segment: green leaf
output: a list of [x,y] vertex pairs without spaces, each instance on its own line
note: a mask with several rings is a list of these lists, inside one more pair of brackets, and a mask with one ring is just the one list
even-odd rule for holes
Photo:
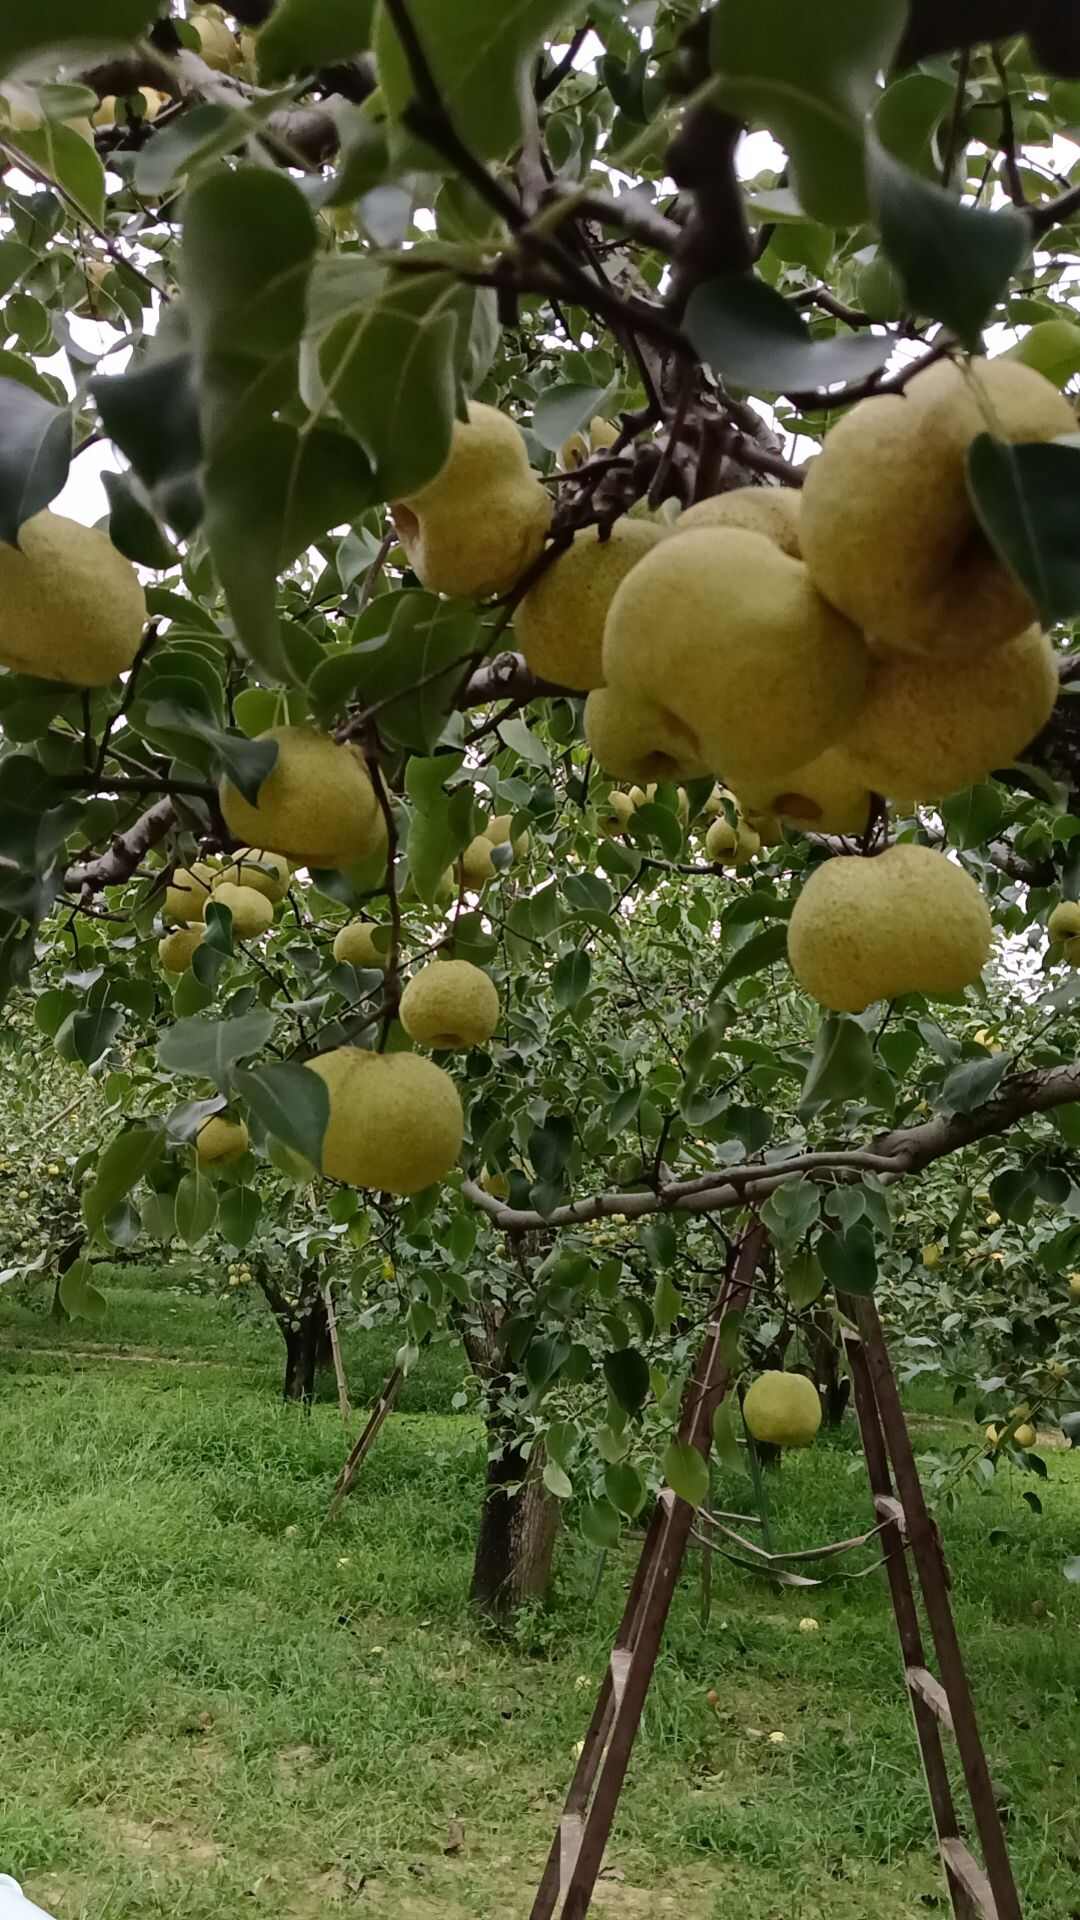
[[134,563],[158,571],[168,570],[179,563],[179,554],[164,533],[159,521],[135,477],[129,472],[103,472],[101,476],[109,502],[109,538],[116,549]]
[[576,949],[561,956],[554,969],[551,978],[552,994],[558,1008],[567,1009],[576,1005],[588,990],[591,977],[592,965],[590,954],[585,949]]
[[709,1495],[709,1475],[707,1461],[695,1446],[673,1440],[666,1449],[663,1458],[663,1470],[666,1481],[680,1498],[695,1509],[701,1508]]
[[794,1245],[816,1224],[820,1214],[821,1197],[818,1185],[804,1177],[797,1177],[780,1186],[767,1198],[761,1210],[761,1218],[772,1237],[783,1246]]
[[[5,139],[29,158],[36,168],[59,186],[93,227],[102,228],[105,220],[105,176],[103,166],[93,146],[74,129],[61,123],[47,121],[40,129],[30,132],[5,131]],[[0,42],[4,30],[0,26]]]
[[820,1260],[815,1252],[807,1251],[784,1262],[782,1276],[785,1289],[792,1303],[798,1310],[813,1303],[822,1293],[824,1285],[824,1275]]
[[617,1510],[631,1520],[635,1519],[645,1505],[646,1489],[643,1479],[636,1469],[628,1463],[617,1461],[606,1468],[604,1478],[605,1489],[610,1502]]
[[217,1218],[217,1198],[212,1182],[197,1169],[185,1174],[180,1181],[174,1198],[176,1232],[190,1250],[194,1251],[208,1235]]
[[292,1062],[283,1062],[236,1070],[233,1077],[236,1090],[262,1122],[268,1132],[300,1153],[316,1168],[321,1165],[323,1140],[329,1117],[329,1096],[325,1082],[305,1066]]
[[1074,534],[1080,509],[1080,444],[1072,439],[1065,442],[1006,444],[983,432],[972,442],[967,455],[967,488],[983,530],[1004,563],[1030,595],[1047,625],[1070,617],[1080,610],[1080,556]]
[[644,1405],[650,1393],[650,1374],[647,1362],[637,1350],[630,1346],[605,1353],[603,1364],[605,1376],[615,1400],[630,1415],[636,1415]]
[[381,642],[375,634],[319,665],[309,682],[312,696],[328,717],[339,712],[348,697],[355,694],[363,706],[377,706],[379,735],[420,754],[428,755],[439,739],[469,655],[483,649],[484,638],[474,611],[465,604],[422,591],[409,589],[384,597],[387,625]]
[[843,335],[817,340],[785,299],[762,280],[746,273],[712,278],[696,287],[687,305],[684,327],[699,355],[719,376],[752,390],[804,392],[841,381],[856,381],[883,365],[892,349],[892,339],[884,335]]
[[37,263],[37,257],[33,250],[16,239],[9,238],[0,240],[0,297],[6,296]]
[[865,1088],[874,1070],[875,1060],[871,1041],[864,1028],[849,1015],[829,1013],[821,1022],[815,1040],[814,1048],[799,1102],[800,1117],[809,1117],[830,1103],[857,1097]]
[[500,723],[497,730],[499,737],[505,746],[533,765],[546,769],[550,767],[551,759],[547,748],[537,734],[530,729],[524,720],[514,717]]
[[231,1019],[213,1020],[198,1016],[179,1021],[162,1036],[157,1051],[158,1063],[168,1071],[212,1080],[223,1086],[236,1062],[264,1046],[274,1030],[275,1017],[268,1009],[257,1008]]
[[716,1408],[713,1415],[712,1430],[713,1447],[719,1463],[728,1468],[740,1465],[741,1459],[736,1432],[732,1398],[729,1394]]
[[657,1280],[653,1301],[653,1316],[658,1331],[662,1334],[668,1333],[674,1322],[683,1312],[685,1304],[669,1273],[664,1271]]
[[194,735],[211,746],[221,769],[251,805],[256,805],[261,787],[273,769],[278,757],[278,743],[273,740],[254,740],[241,735],[227,733],[206,721],[200,713],[170,700],[151,701],[145,719],[150,727]]
[[609,388],[577,382],[552,384],[536,397],[531,430],[541,445],[556,453],[570,435],[589,423],[602,409],[609,396]]
[[545,1463],[542,1476],[544,1485],[553,1496],[560,1500],[570,1499],[573,1492],[572,1483],[564,1468],[553,1459],[548,1459]]
[[137,1126],[123,1130],[112,1140],[99,1159],[94,1183],[83,1196],[83,1213],[89,1235],[94,1238],[107,1216],[159,1159],[164,1147],[165,1135],[163,1130]]
[[875,213],[885,251],[902,278],[905,295],[914,311],[945,323],[968,348],[976,348],[983,328],[1031,248],[1031,230],[1022,213],[1010,206],[993,211],[962,206],[950,193],[910,172],[873,140],[868,147],[870,181]]
[[817,1242],[817,1252],[826,1276],[836,1291],[862,1295],[873,1294],[877,1279],[877,1265],[873,1235],[866,1225],[858,1224],[845,1234],[823,1233]]
[[350,59],[370,46],[374,0],[281,0],[255,39],[259,79],[272,82]]
[[618,1512],[608,1498],[587,1502],[581,1513],[581,1529],[586,1540],[593,1546],[606,1551],[618,1546],[621,1530]]
[[191,355],[184,353],[119,376],[91,381],[91,390],[107,433],[128,460],[162,518],[184,535],[190,534],[200,522],[203,508],[200,475],[202,448]]
[[674,1262],[677,1251],[677,1238],[674,1224],[668,1216],[659,1214],[643,1224],[639,1231],[640,1242],[653,1266],[660,1269],[670,1266]]
[[70,1318],[80,1317],[95,1320],[102,1318],[107,1309],[107,1299],[89,1278],[94,1268],[88,1259],[82,1258],[75,1261],[61,1277],[59,1291],[61,1304]]
[[394,500],[414,494],[442,470],[450,451],[455,409],[454,347],[459,321],[459,285],[450,275],[413,275],[392,278],[379,297],[361,310],[344,315],[328,333],[319,352],[319,366],[326,393],[367,454],[374,472],[374,485],[379,499]]
[[84,61],[92,53],[126,45],[145,31],[157,16],[160,0],[95,0],[91,9],[81,0],[39,0],[31,7],[18,3],[5,6],[0,14],[0,75],[30,57],[47,56],[54,67],[62,56]]
[[16,546],[21,524],[50,504],[67,481],[72,449],[72,419],[69,407],[56,407],[25,384],[0,377],[0,416],[3,420],[3,432],[0,438],[0,541]]
[[111,1045],[123,1023],[123,1014],[118,1008],[103,1005],[75,1013],[70,1021],[75,1055],[87,1067],[94,1066]]
[[878,93],[878,72],[887,69],[907,21],[906,0],[866,0],[854,7],[846,0],[820,0],[811,8],[792,7],[787,0],[720,0],[711,15],[710,57],[714,77],[709,99],[769,128],[787,151],[790,182],[807,214],[828,225],[852,225],[866,214],[863,147],[865,118]]
[[714,996],[725,987],[741,978],[756,974],[787,956],[787,928],[785,923],[769,927],[746,941],[736,949],[720,971],[713,988]]
[[[520,100],[528,58],[546,30],[565,15],[565,0],[471,0],[468,8],[438,0],[409,0],[408,14],[437,87],[441,105],[472,154],[482,159],[499,159],[520,144],[522,134]],[[397,35],[389,10],[383,5],[376,14],[374,46],[383,97],[393,120],[402,121],[416,94],[407,55]],[[414,125],[409,135],[398,135],[400,165],[447,168],[436,147],[423,141]]]
[[966,1061],[952,1070],[946,1078],[937,1102],[941,1111],[967,1114],[981,1106],[989,1099],[1012,1064],[1011,1057],[1004,1052],[987,1058]]
[[964,790],[939,803],[939,810],[946,824],[951,840],[960,850],[984,846],[1000,829],[1006,812],[1001,790],[995,783],[987,781]]
[[205,470],[207,538],[241,641],[251,657],[275,679],[295,680],[282,643],[276,608],[277,574],[329,529],[353,519],[376,498],[366,458],[353,440],[330,428],[317,428],[306,434],[281,421],[273,421],[217,453]]

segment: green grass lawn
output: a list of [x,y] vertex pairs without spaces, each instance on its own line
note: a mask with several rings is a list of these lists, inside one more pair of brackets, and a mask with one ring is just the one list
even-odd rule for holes
[[[594,1594],[595,1556],[567,1530],[553,1605],[501,1645],[480,1633],[465,1600],[484,1464],[479,1426],[447,1411],[461,1370],[452,1348],[424,1359],[336,1528],[320,1526],[345,1441],[332,1402],[307,1418],[277,1404],[278,1338],[270,1327],[240,1325],[210,1299],[121,1282],[105,1322],[61,1331],[25,1309],[0,1305],[0,1450],[6,1490],[0,1580],[0,1861],[63,1920],[218,1920],[235,1915],[385,1914],[399,1920],[514,1920],[526,1917],[634,1560],[635,1541],[611,1559]],[[709,1627],[700,1626],[698,1565],[686,1572],[676,1603],[596,1903],[598,1913],[711,1920],[901,1920],[946,1912],[886,1592],[876,1576],[791,1595],[719,1561]],[[1080,1692],[1080,1589],[1061,1580],[1061,1565],[1080,1548],[1080,1455],[1051,1453],[1041,1519],[1028,1511],[1007,1472],[989,1496],[967,1493],[944,1521],[959,1620],[991,1761],[1005,1804],[1027,1920],[1064,1920],[1080,1911],[1075,1709]],[[777,1539],[793,1547],[851,1533],[869,1517],[853,1429],[787,1464],[770,1489]],[[366,1334],[349,1339],[348,1364],[358,1402],[378,1390],[394,1342]],[[746,1510],[749,1483],[728,1475],[719,1498]]]

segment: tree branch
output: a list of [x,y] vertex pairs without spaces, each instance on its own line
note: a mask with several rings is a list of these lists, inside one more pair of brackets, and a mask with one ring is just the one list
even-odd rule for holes
[[176,823],[176,814],[172,800],[166,796],[144,812],[128,830],[115,836],[108,851],[92,860],[70,866],[64,876],[64,888],[87,899],[109,886],[121,884],[135,872],[148,851],[162,840]]

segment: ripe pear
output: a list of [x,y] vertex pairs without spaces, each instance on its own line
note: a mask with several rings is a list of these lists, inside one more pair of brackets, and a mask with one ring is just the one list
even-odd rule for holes
[[185,924],[202,920],[204,905],[217,876],[214,869],[207,862],[196,862],[192,869],[176,868],[166,889],[163,910],[165,918],[172,923]]
[[1063,942],[1062,956],[1066,965],[1075,968],[1080,967],[1080,937],[1075,936]]
[[480,1175],[478,1183],[482,1190],[493,1197],[503,1200],[508,1200],[510,1192],[510,1180],[506,1174],[485,1169]]
[[1052,911],[1047,922],[1047,930],[1052,940],[1066,942],[1080,935],[1080,902],[1067,900],[1060,902]]
[[206,916],[206,907],[211,903],[228,909],[232,918],[232,933],[235,939],[244,940],[255,938],[266,932],[273,923],[273,904],[265,895],[252,888],[224,881],[217,884],[204,906],[204,920]]
[[757,832],[743,823],[733,827],[725,818],[718,818],[710,825],[705,838],[705,849],[708,859],[715,863],[738,869],[748,864],[761,849],[761,841]]
[[416,1043],[437,1050],[461,1050],[484,1045],[496,1030],[499,1017],[499,997],[493,982],[481,969],[466,961],[437,959],[424,966],[409,982],[400,998],[400,1019],[407,1033]]
[[416,494],[391,504],[395,523],[411,567],[427,589],[455,596],[481,598],[508,591],[540,553],[553,510],[550,497],[529,466],[525,443],[515,423],[493,407],[470,401],[467,424],[455,421],[450,455],[440,472]]
[[1035,1446],[1037,1435],[1035,1427],[1029,1422],[1023,1422],[1016,1429],[1013,1437],[1016,1445],[1022,1449],[1029,1449]]
[[1069,1275],[1069,1287],[1070,1297],[1076,1300],[1080,1300],[1080,1273],[1074,1272]]
[[15,672],[84,687],[105,686],[132,663],[141,639],[145,617],[145,598],[136,571],[101,532],[45,510],[22,524],[18,548],[0,543],[0,664]]
[[1004,357],[1032,368],[1060,389],[1080,370],[1080,328],[1072,320],[1062,317],[1038,322],[1013,346],[1008,349]]
[[282,855],[266,850],[241,846],[231,857],[215,884],[227,883],[236,886],[247,887],[263,895],[273,904],[277,904],[287,896],[292,873],[288,862]]
[[602,650],[605,620],[616,589],[634,566],[665,535],[658,524],[624,518],[616,522],[607,539],[601,541],[595,527],[576,533],[572,545],[553,562],[526,593],[514,616],[514,633],[529,666],[536,675],[564,687],[585,691],[603,686]]
[[474,837],[461,854],[459,864],[461,874],[467,887],[472,890],[479,890],[498,875],[492,857],[492,843],[485,835],[481,834]]
[[511,843],[511,828],[513,817],[512,812],[490,817],[483,835],[493,847],[510,843],[517,858],[526,858],[530,845],[530,835],[527,830],[516,835]]
[[225,821],[234,837],[285,855],[301,863],[334,867],[360,860],[377,850],[385,836],[385,823],[361,753],[350,745],[341,745],[324,734],[303,726],[281,726],[267,730],[258,738],[277,741],[278,757],[253,806],[225,776],[220,783],[220,802]]
[[779,1371],[765,1371],[754,1381],[746,1394],[742,1409],[744,1423],[752,1437],[758,1442],[786,1448],[807,1446],[813,1442],[821,1424],[821,1403],[815,1384],[804,1375]]
[[981,531],[965,483],[965,463],[970,442],[983,431],[1007,441],[1046,441],[1075,430],[1071,404],[1043,376],[1010,359],[958,364],[942,359],[913,378],[901,394],[865,399],[843,415],[827,437],[822,453],[807,466],[801,513],[801,536],[805,560],[819,590],[864,630],[874,647],[947,659],[977,655],[1020,634],[1035,616],[1029,596],[998,559]]
[[641,782],[695,779],[711,771],[695,738],[677,717],[650,699],[623,688],[603,687],[590,692],[584,707],[584,732],[589,749],[602,769],[614,778]]
[[759,533],[719,526],[672,534],[647,553],[615,592],[605,629],[603,663],[609,690],[652,702],[686,742],[686,758],[702,761],[732,782],[766,779],[813,758],[847,732],[863,700],[868,657],[860,634],[818,595],[804,566]]
[[[845,746],[830,747],[805,766],[788,771],[771,782],[741,786],[739,798],[748,814],[769,813],[805,832],[850,835],[859,835],[867,828],[872,800],[871,789],[856,771]],[[861,717],[854,730],[856,737],[861,733]]]
[[199,37],[201,56],[208,66],[220,72],[229,73],[242,64],[241,50],[219,9],[207,7],[192,14],[192,22]]
[[359,967],[386,970],[389,963],[389,942],[384,946],[376,945],[375,934],[386,931],[373,923],[364,921],[355,921],[339,929],[333,944],[333,959]]
[[196,1135],[196,1152],[200,1165],[208,1165],[227,1162],[239,1158],[247,1151],[249,1143],[249,1129],[244,1121],[216,1115],[208,1120]]
[[762,534],[792,558],[801,559],[799,535],[800,509],[799,489],[785,486],[745,486],[703,499],[686,510],[677,521],[678,532],[710,527],[731,527]]
[[565,472],[572,472],[581,467],[589,456],[589,443],[580,431],[575,431],[562,443],[557,456],[559,467]]
[[636,811],[636,809],[650,802],[655,798],[658,783],[652,782],[645,788],[638,784],[633,785],[629,790],[629,796]]
[[592,452],[605,451],[615,445],[620,436],[620,429],[615,423],[603,416],[592,416],[589,428],[589,441]]
[[433,1062],[412,1053],[379,1054],[344,1046],[307,1063],[329,1088],[330,1111],[322,1149],[322,1172],[353,1186],[407,1195],[420,1191],[446,1176],[458,1157],[465,1127],[459,1094],[450,1076]]
[[816,869],[802,888],[789,924],[788,950],[791,966],[801,986],[825,1007],[836,1011],[859,1012],[872,1003],[910,992],[951,993],[977,980],[991,952],[991,918],[985,901],[968,873],[944,854],[922,846],[901,843],[872,858],[835,856]]
[[598,814],[598,830],[607,837],[617,837],[622,834],[636,810],[636,806],[631,794],[615,789],[608,796]]
[[904,803],[933,801],[972,784],[1020,756],[1051,715],[1059,690],[1055,655],[1048,639],[1034,626],[1018,638],[976,657],[934,661],[896,654],[879,656],[872,665],[866,701],[844,749],[853,771],[871,789]]
[[192,956],[202,941],[205,933],[205,928],[201,923],[181,926],[166,935],[158,942],[158,953],[161,966],[166,972],[183,973],[190,967]]

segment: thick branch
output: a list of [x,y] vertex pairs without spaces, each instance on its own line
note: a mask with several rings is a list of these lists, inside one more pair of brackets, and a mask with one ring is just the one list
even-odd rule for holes
[[570,690],[556,683],[544,680],[533,674],[522,654],[506,650],[496,655],[471,675],[465,686],[459,704],[464,709],[501,701],[513,701],[523,706],[535,699],[561,696],[576,697]]
[[1080,1063],[1011,1075],[991,1100],[971,1113],[936,1117],[917,1127],[896,1130],[877,1139],[873,1144],[876,1151],[901,1161],[903,1174],[920,1171],[930,1163],[993,1134],[1004,1132],[1023,1118],[1080,1100]]
[[116,835],[108,851],[92,860],[68,867],[64,877],[65,889],[87,899],[109,886],[122,884],[136,871],[148,851],[162,840],[177,821],[172,799],[164,797],[140,816],[126,832]]

